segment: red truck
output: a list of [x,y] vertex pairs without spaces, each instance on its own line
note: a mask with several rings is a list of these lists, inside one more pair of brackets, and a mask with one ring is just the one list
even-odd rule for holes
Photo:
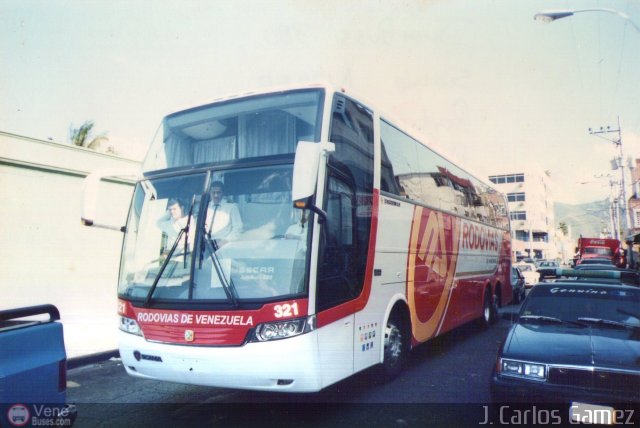
[[578,239],[578,245],[576,249],[576,255],[574,258],[574,264],[577,265],[581,264],[584,260],[597,258],[600,259],[608,259],[614,264],[619,267],[625,267],[626,263],[625,257],[625,253],[621,246],[621,242],[616,239],[594,238],[581,238]]

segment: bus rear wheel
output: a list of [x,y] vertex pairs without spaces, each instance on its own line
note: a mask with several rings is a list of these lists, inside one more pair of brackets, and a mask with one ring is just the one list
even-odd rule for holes
[[390,316],[384,329],[384,350],[383,361],[381,365],[381,374],[384,381],[388,381],[392,380],[398,376],[406,364],[408,358],[409,346],[409,333],[403,320],[397,311]]
[[487,328],[498,320],[498,308],[495,296],[491,295],[490,287],[486,289],[483,301],[482,315],[479,321],[481,327]]

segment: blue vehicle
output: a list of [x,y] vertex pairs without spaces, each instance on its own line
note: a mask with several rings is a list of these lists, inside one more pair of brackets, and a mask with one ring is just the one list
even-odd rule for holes
[[23,426],[28,424],[35,425],[63,422],[66,427],[75,420],[75,406],[66,405],[66,354],[64,345],[63,330],[58,309],[51,304],[41,305],[0,311],[0,388],[0,426]]

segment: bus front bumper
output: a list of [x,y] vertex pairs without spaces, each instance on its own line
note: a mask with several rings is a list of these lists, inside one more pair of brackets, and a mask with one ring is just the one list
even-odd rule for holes
[[291,338],[266,342],[248,343],[242,346],[216,347],[176,345],[146,341],[143,337],[119,331],[119,349],[123,364],[128,374],[135,377],[190,384],[229,388],[271,391],[302,392],[315,392],[323,388],[322,378],[317,360],[317,341],[315,331]]

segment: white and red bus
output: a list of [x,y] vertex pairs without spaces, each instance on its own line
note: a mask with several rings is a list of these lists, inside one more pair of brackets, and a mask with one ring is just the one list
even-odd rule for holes
[[[124,236],[118,294],[120,323],[119,348],[124,367],[131,376],[184,383],[233,388],[278,391],[316,391],[377,364],[379,375],[392,379],[402,369],[411,348],[474,319],[489,325],[496,316],[496,306],[511,301],[509,220],[504,196],[404,131],[377,110],[345,93],[322,84],[233,97],[165,116],[143,165],[143,172],[136,185]],[[178,203],[182,216],[176,215],[172,228],[166,227]],[[84,224],[94,223],[90,215],[85,215]]]

